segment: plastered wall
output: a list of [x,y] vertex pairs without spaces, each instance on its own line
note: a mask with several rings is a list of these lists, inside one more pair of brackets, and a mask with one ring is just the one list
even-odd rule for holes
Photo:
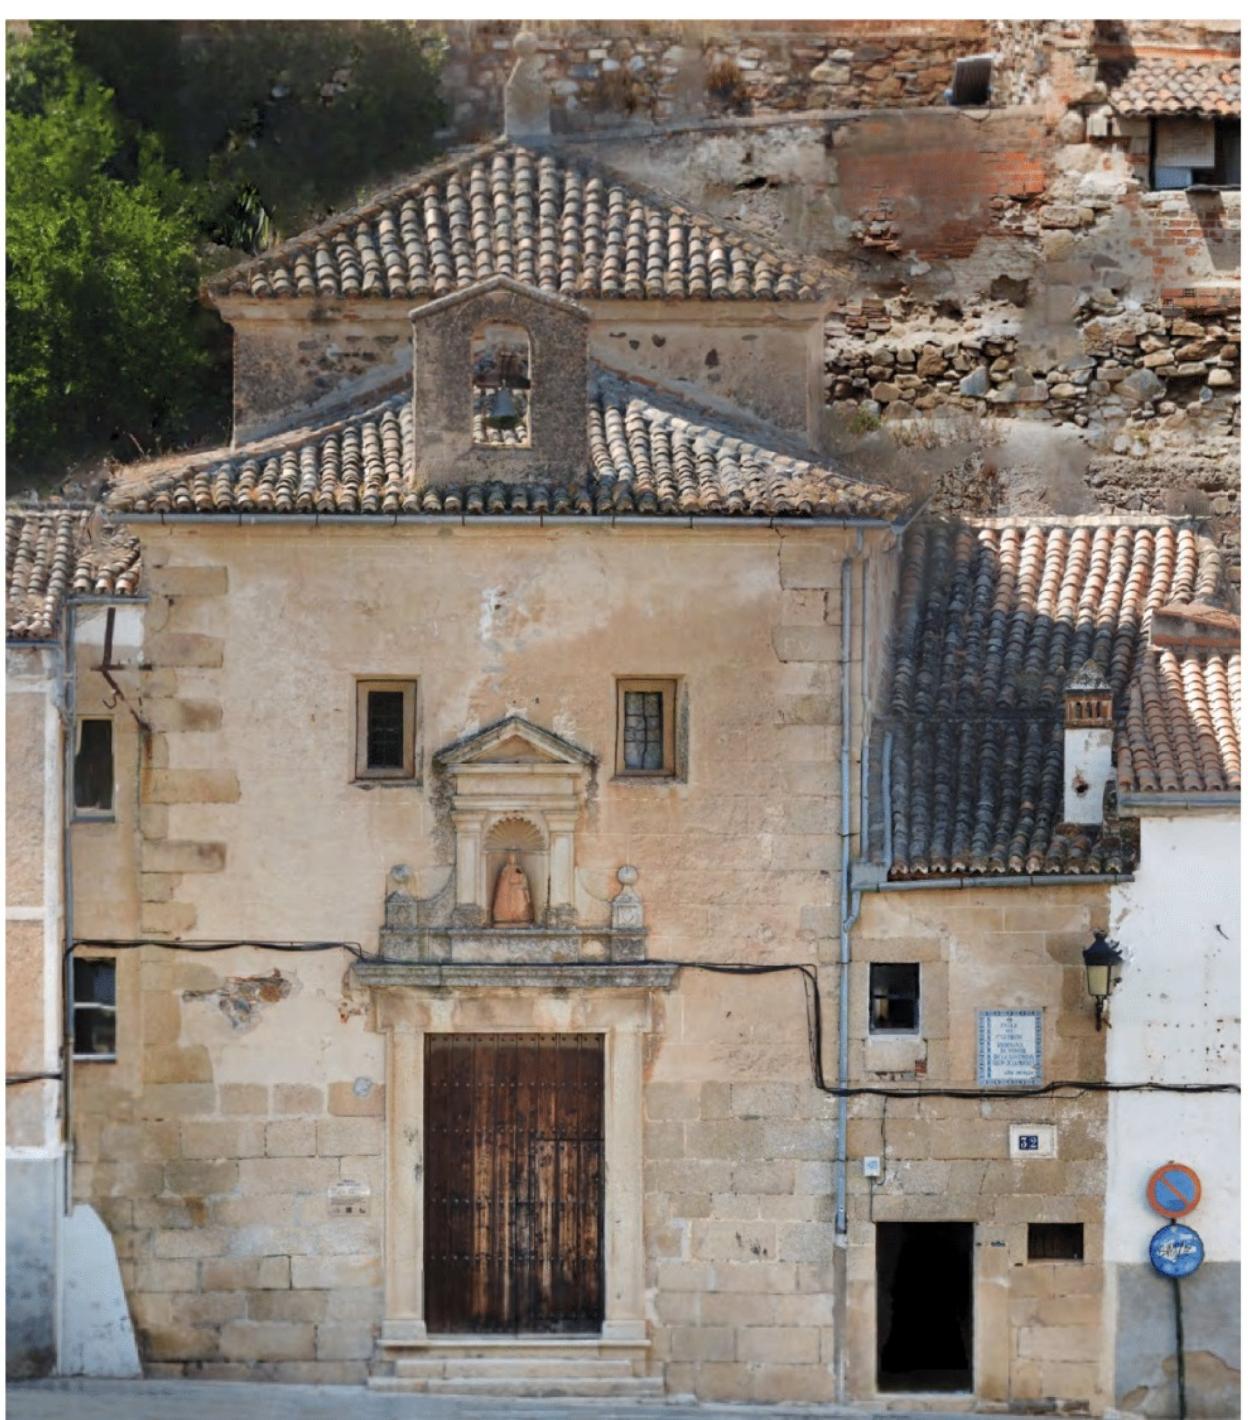
[[[430,766],[431,752],[508,712],[520,713],[600,755],[576,841],[580,890],[605,905],[622,862],[638,867],[653,957],[739,962],[828,960],[836,954],[841,559],[857,547],[852,534],[830,531],[421,528],[308,530],[145,527],[148,668],[124,678],[154,730],[139,769],[139,931],[196,938],[345,939],[375,948],[389,868],[407,863],[414,892],[433,893],[451,872],[445,799]],[[384,1053],[367,994],[350,981],[343,952],[293,957],[246,949],[200,958],[148,948],[123,961],[121,1058],[82,1077],[77,1093],[78,1186],[112,1228],[148,1373],[351,1381],[367,1374],[381,1313],[381,1214]],[[659,1002],[644,1056],[645,1274],[655,1370],[673,1391],[749,1400],[832,1399],[833,1224],[829,1201],[834,1111],[811,1085],[804,999],[798,978],[741,979],[686,972]],[[680,676],[688,708],[687,775],[684,783],[613,782],[615,675]],[[422,783],[354,785],[354,677],[380,674],[419,678]],[[350,1219],[330,1215],[328,1189],[347,1178],[371,1187],[370,1212]],[[886,534],[867,533],[862,549],[887,561]]]
[[[1189,1164],[1201,1178],[1203,1199],[1186,1221],[1203,1239],[1206,1260],[1196,1274],[1182,1282],[1189,1416],[1227,1416],[1239,1413],[1240,1377],[1238,1306],[1241,1240],[1238,1095],[1119,1095],[1112,1099],[1109,1110],[1106,1258],[1111,1277],[1115,1336],[1114,1398],[1120,1407],[1151,1416],[1177,1416],[1172,1285],[1157,1276],[1147,1260],[1148,1241],[1163,1221],[1145,1204],[1144,1187],[1153,1170],[1172,1159]],[[1109,926],[1127,956],[1122,981],[1112,997],[1108,1066],[1115,1080],[1158,1079],[1199,1084],[1236,1082],[1239,1077],[1239,824],[1234,811],[1145,815],[1141,820],[1140,864],[1134,882],[1113,888]]]
[[[973,1387],[977,1402],[1099,1411],[1105,1401],[1109,1375],[1102,1307],[1106,1108],[1100,1097],[1067,1099],[928,1100],[861,1098],[850,1100],[847,1352],[851,1390],[858,1396],[874,1393],[876,1373],[876,1223],[890,1221],[958,1221],[975,1223]],[[853,933],[850,1075],[857,1082],[898,1088],[975,1087],[977,1012],[994,1009],[1042,1009],[1044,1079],[1103,1079],[1104,1037],[1096,1033],[1080,953],[1107,914],[1107,890],[1091,886],[1028,890],[980,889],[864,894],[861,917]],[[872,961],[920,963],[921,1026],[915,1035],[873,1036],[869,1032],[869,969]],[[1029,1262],[1027,1232],[1029,1222],[1081,1222],[1084,1227],[1084,1262]],[[1014,1123],[1055,1125],[1058,1155],[1050,1160],[1010,1161],[1009,1126]],[[881,1157],[881,1179],[865,1178],[861,1160],[868,1155]]]

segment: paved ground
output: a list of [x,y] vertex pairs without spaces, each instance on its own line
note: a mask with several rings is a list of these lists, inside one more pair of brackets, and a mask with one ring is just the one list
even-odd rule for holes
[[[819,1406],[761,1407],[548,1400],[488,1400],[375,1394],[357,1387],[325,1387],[194,1381],[78,1381],[69,1379],[11,1384],[6,1387],[7,1420],[235,1420],[401,1420],[566,1420],[752,1420],[813,1420],[839,1416],[868,1420],[868,1411]],[[889,1411],[886,1420],[916,1420],[909,1412]],[[972,1420],[967,1416],[941,1411],[939,1420]]]

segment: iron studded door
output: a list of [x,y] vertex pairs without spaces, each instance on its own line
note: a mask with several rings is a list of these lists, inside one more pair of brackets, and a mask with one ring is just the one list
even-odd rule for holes
[[426,1036],[425,1107],[425,1234],[426,1319],[430,1332],[596,1332],[602,1321],[603,1130],[603,1037],[594,1035],[431,1035]]

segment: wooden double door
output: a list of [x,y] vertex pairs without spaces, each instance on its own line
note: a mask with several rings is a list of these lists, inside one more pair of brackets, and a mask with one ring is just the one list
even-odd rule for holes
[[425,1042],[425,1316],[430,1333],[597,1332],[603,1317],[604,1037],[578,1034],[428,1034]]

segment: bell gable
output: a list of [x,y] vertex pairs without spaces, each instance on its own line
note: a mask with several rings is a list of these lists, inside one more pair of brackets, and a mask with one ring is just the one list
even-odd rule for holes
[[499,275],[413,310],[413,418],[418,482],[427,485],[473,482],[564,482],[587,469],[589,458],[586,410],[588,390],[588,311],[578,303]]

